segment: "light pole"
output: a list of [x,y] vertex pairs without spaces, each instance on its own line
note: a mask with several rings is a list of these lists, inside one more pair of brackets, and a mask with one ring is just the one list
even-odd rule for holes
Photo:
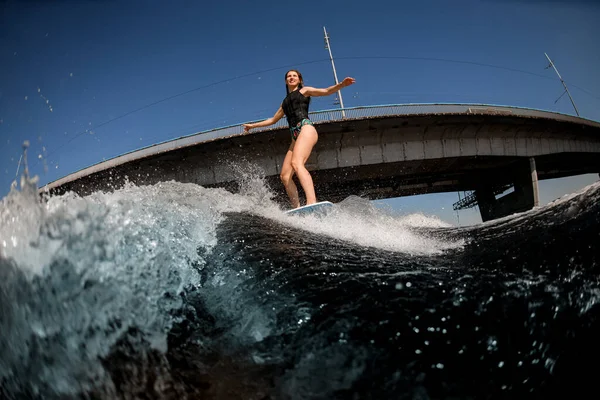
[[[323,27],[324,31],[325,47],[329,52],[329,54],[332,66],[335,83],[336,85],[339,83],[332,54],[328,35],[325,27]],[[342,118],[345,118],[345,114],[342,96],[340,91],[338,91],[337,94],[339,101],[342,113]]]
[[557,69],[552,61],[546,53],[544,53],[549,62],[550,63],[548,67],[552,66],[559,78],[565,89],[565,90],[569,97],[577,115],[579,117],[579,113],[577,107],[576,107],[573,99],[565,83],[562,78]]

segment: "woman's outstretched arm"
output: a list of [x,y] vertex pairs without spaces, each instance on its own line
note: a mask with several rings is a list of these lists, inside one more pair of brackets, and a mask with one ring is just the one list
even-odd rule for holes
[[301,89],[301,93],[308,96],[327,96],[332,94],[347,86],[351,85],[355,83],[355,79],[350,77],[346,77],[343,81],[335,85],[331,86],[327,88],[322,88],[304,87]]
[[266,120],[251,124],[243,124],[245,133],[250,131],[250,129],[272,125],[279,121],[284,115],[283,109],[280,107],[274,115],[274,116]]

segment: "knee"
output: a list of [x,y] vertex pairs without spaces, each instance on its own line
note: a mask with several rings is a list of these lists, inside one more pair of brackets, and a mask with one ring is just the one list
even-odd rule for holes
[[304,168],[304,162],[300,159],[293,159],[291,165],[292,163],[292,169],[296,172],[301,169]]
[[289,170],[291,171],[282,171],[280,175],[280,178],[283,184],[286,185],[289,183],[292,178],[293,173],[293,169]]

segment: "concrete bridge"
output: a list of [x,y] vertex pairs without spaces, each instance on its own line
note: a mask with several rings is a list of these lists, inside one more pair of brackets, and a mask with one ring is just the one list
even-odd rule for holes
[[[456,191],[473,191],[484,221],[527,210],[538,204],[537,180],[600,172],[600,123],[573,116],[523,108],[461,104],[437,105],[398,105],[363,107],[313,112],[310,116],[319,131],[319,141],[306,165],[313,175],[318,198],[337,202],[350,195],[358,195],[372,200],[429,193]],[[196,183],[205,187],[223,187],[234,192],[239,188],[232,163],[250,163],[260,167],[271,187],[279,191],[278,199],[285,203],[286,197],[278,175],[291,138],[284,118],[273,127],[244,134],[241,124],[195,134],[137,150],[89,167],[50,183],[41,189],[56,193],[72,190],[82,195],[101,189],[117,189],[127,180],[137,184],[150,184],[167,180]],[[497,198],[508,187],[513,188],[510,194]]]

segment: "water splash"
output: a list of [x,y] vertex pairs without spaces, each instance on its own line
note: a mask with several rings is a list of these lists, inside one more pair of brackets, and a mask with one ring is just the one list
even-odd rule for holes
[[[30,389],[35,392],[68,395],[100,386],[110,392],[111,383],[100,361],[132,329],[139,331],[151,350],[166,351],[166,335],[174,321],[170,315],[182,305],[180,295],[185,287],[200,285],[198,271],[205,261],[196,250],[201,246],[207,254],[215,241],[214,230],[221,216],[214,198],[209,201],[203,188],[196,185],[166,184],[138,188],[131,185],[113,193],[95,193],[85,199],[70,193],[40,202],[33,185],[27,184],[24,191],[12,190],[0,205],[1,228],[0,233],[2,271],[5,276],[0,285],[3,304],[10,304],[3,320],[2,351],[4,356],[0,366],[0,381],[19,383],[10,377],[28,377]],[[34,376],[30,374],[34,365],[37,372]]]

